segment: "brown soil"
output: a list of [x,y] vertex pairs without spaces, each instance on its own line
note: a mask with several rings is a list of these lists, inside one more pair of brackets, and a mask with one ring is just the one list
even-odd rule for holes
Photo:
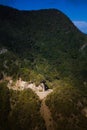
[[55,130],[54,125],[55,127],[54,123],[51,113],[48,107],[45,103],[45,99],[43,99],[42,102],[40,111],[43,118],[45,122],[47,130]]

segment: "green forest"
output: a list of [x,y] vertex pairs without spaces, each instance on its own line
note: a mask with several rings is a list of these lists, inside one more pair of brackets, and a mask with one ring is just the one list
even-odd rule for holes
[[53,93],[47,96],[46,103],[50,110],[52,114],[53,118],[56,123],[56,130],[87,130],[87,118],[82,111],[85,108],[87,108],[87,46],[83,47],[87,42],[87,35],[81,32],[76,28],[68,17],[64,14],[58,10],[54,9],[50,9],[35,11],[21,11],[5,6],[0,6],[0,130],[41,130],[45,130],[45,124],[43,119],[40,114],[40,110],[41,102],[36,94],[31,90],[15,91],[7,89],[7,81],[3,80],[7,77],[11,77],[15,81],[21,77],[25,81],[30,81],[35,82],[37,86],[44,80],[49,88],[53,89]]

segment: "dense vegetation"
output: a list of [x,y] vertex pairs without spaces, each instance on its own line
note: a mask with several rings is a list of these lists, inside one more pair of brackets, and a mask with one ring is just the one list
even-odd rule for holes
[[9,113],[11,109],[10,104],[10,96],[8,88],[6,87],[6,83],[0,83],[0,130],[7,130],[8,128],[8,119]]
[[72,86],[74,85],[69,83],[64,82],[64,80],[60,82],[59,81],[57,88],[55,88],[54,92],[47,97],[46,103],[49,107],[53,115],[53,118],[56,123],[56,130],[85,130],[87,129],[87,124],[86,126],[87,120],[86,113],[84,112],[84,108],[87,108],[87,85],[85,88],[81,88],[81,86],[79,86],[79,90],[77,86]]
[[6,88],[6,83],[1,83],[0,86],[0,130],[20,130],[18,129],[23,130],[45,130],[45,127],[44,122],[40,114],[40,102],[38,98],[30,89],[19,92],[21,91],[18,91],[8,90],[7,86]]
[[[20,76],[24,80],[36,82],[38,84],[44,80],[50,88],[55,88],[54,93],[47,98],[47,104],[51,110],[55,121],[56,119],[58,124],[57,128],[61,130],[73,130],[71,129],[80,130],[85,130],[87,129],[85,121],[87,120],[81,113],[82,108],[87,106],[86,102],[83,102],[83,98],[87,99],[86,93],[87,83],[87,46],[83,49],[81,49],[83,45],[85,45],[87,41],[87,35],[80,32],[66,16],[61,12],[55,9],[51,9],[35,11],[20,11],[8,7],[0,6],[0,79],[4,79],[4,77],[9,76],[13,77],[13,79],[18,79]],[[31,105],[32,106],[34,102],[37,106],[36,108],[39,109],[38,102],[37,105],[35,102],[38,98],[33,99],[33,102],[28,104],[28,99],[27,101],[28,96],[31,101],[32,96],[26,94],[27,92],[20,93],[12,92],[11,97],[14,95],[18,97],[18,102],[14,106],[10,114],[9,119],[12,118],[11,123],[12,124],[11,128],[12,130],[17,129],[25,129],[20,127],[21,122],[19,122],[19,118],[25,117],[22,123],[29,121],[27,119],[29,115],[26,114],[22,115],[21,114],[24,110],[28,111],[27,107]],[[77,108],[78,103],[80,99],[82,106],[81,108]],[[37,124],[36,118],[32,120]],[[33,108],[31,112],[29,108],[29,114],[33,112]],[[26,98],[22,99],[24,93]],[[16,120],[16,115],[18,112],[18,117]],[[38,114],[36,109],[35,115]],[[21,107],[23,111],[20,111]],[[33,129],[32,123],[31,125],[32,129]],[[38,121],[40,118],[38,116]],[[22,107],[24,103],[24,107]],[[62,125],[64,122],[64,126]],[[72,123],[68,122],[71,121]],[[6,51],[3,50],[6,49]],[[66,112],[69,111],[69,113]],[[8,112],[7,115],[8,117]],[[26,126],[27,128],[27,123]]]
[[87,48],[86,48],[81,52],[79,51],[82,45],[86,43],[86,35],[81,33],[62,12],[59,11],[54,9],[47,10],[33,11],[20,11],[7,7],[0,6],[0,49],[4,48],[8,49],[6,53],[0,54],[0,65],[1,73],[12,76],[17,79],[20,75],[23,79],[28,80],[33,79],[37,81],[39,79],[36,75],[40,74],[41,80],[44,79],[48,81],[53,81],[60,78],[65,77],[73,78],[75,77],[83,81],[87,78],[87,71],[85,66],[87,65],[87,61],[86,54]]

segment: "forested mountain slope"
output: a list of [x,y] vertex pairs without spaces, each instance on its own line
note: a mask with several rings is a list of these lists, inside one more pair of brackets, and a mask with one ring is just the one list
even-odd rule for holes
[[[51,78],[49,73],[51,73],[50,70],[56,71],[54,75],[56,75],[56,78],[60,78],[62,76],[72,76],[76,73],[79,73],[77,69],[77,66],[78,62],[82,62],[78,64],[84,64],[81,66],[79,65],[79,69],[83,69],[81,71],[81,75],[84,75],[83,72],[86,68],[81,68],[83,67],[85,63],[82,63],[85,61],[81,61],[85,56],[85,48],[83,53],[79,51],[82,45],[86,43],[86,35],[81,33],[63,13],[55,9],[51,9],[35,11],[18,11],[18,10],[3,6],[0,6],[0,46],[1,46],[0,50],[1,50],[5,47],[8,51],[5,53],[0,55],[0,61],[1,59],[0,65],[1,70],[9,75],[11,75],[15,77],[19,75],[24,75],[19,73],[25,73],[25,69],[27,71],[33,69],[34,72],[44,76],[44,78]],[[58,77],[57,75],[62,75]],[[4,58],[2,58],[3,56],[4,54]],[[14,68],[12,67],[15,66]]]
[[[48,97],[46,102],[50,109],[53,114],[54,119],[59,125],[55,128],[62,130],[86,130],[87,128],[86,124],[87,118],[83,111],[87,106],[87,45],[86,47],[87,41],[87,35],[82,33],[76,28],[68,17],[58,10],[54,9],[48,9],[36,11],[21,11],[8,7],[4,6],[0,6],[0,79],[4,79],[4,78],[9,76],[14,79],[18,79],[20,77],[24,80],[35,82],[37,86],[40,82],[45,81],[49,88],[54,88],[54,92]],[[63,121],[66,125],[67,123],[66,127],[62,125]]]

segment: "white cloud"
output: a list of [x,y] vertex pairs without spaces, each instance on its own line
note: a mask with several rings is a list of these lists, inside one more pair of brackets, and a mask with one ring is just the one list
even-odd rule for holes
[[85,33],[87,33],[87,22],[85,21],[73,21],[74,25],[78,27],[76,28],[80,28],[78,29]]

